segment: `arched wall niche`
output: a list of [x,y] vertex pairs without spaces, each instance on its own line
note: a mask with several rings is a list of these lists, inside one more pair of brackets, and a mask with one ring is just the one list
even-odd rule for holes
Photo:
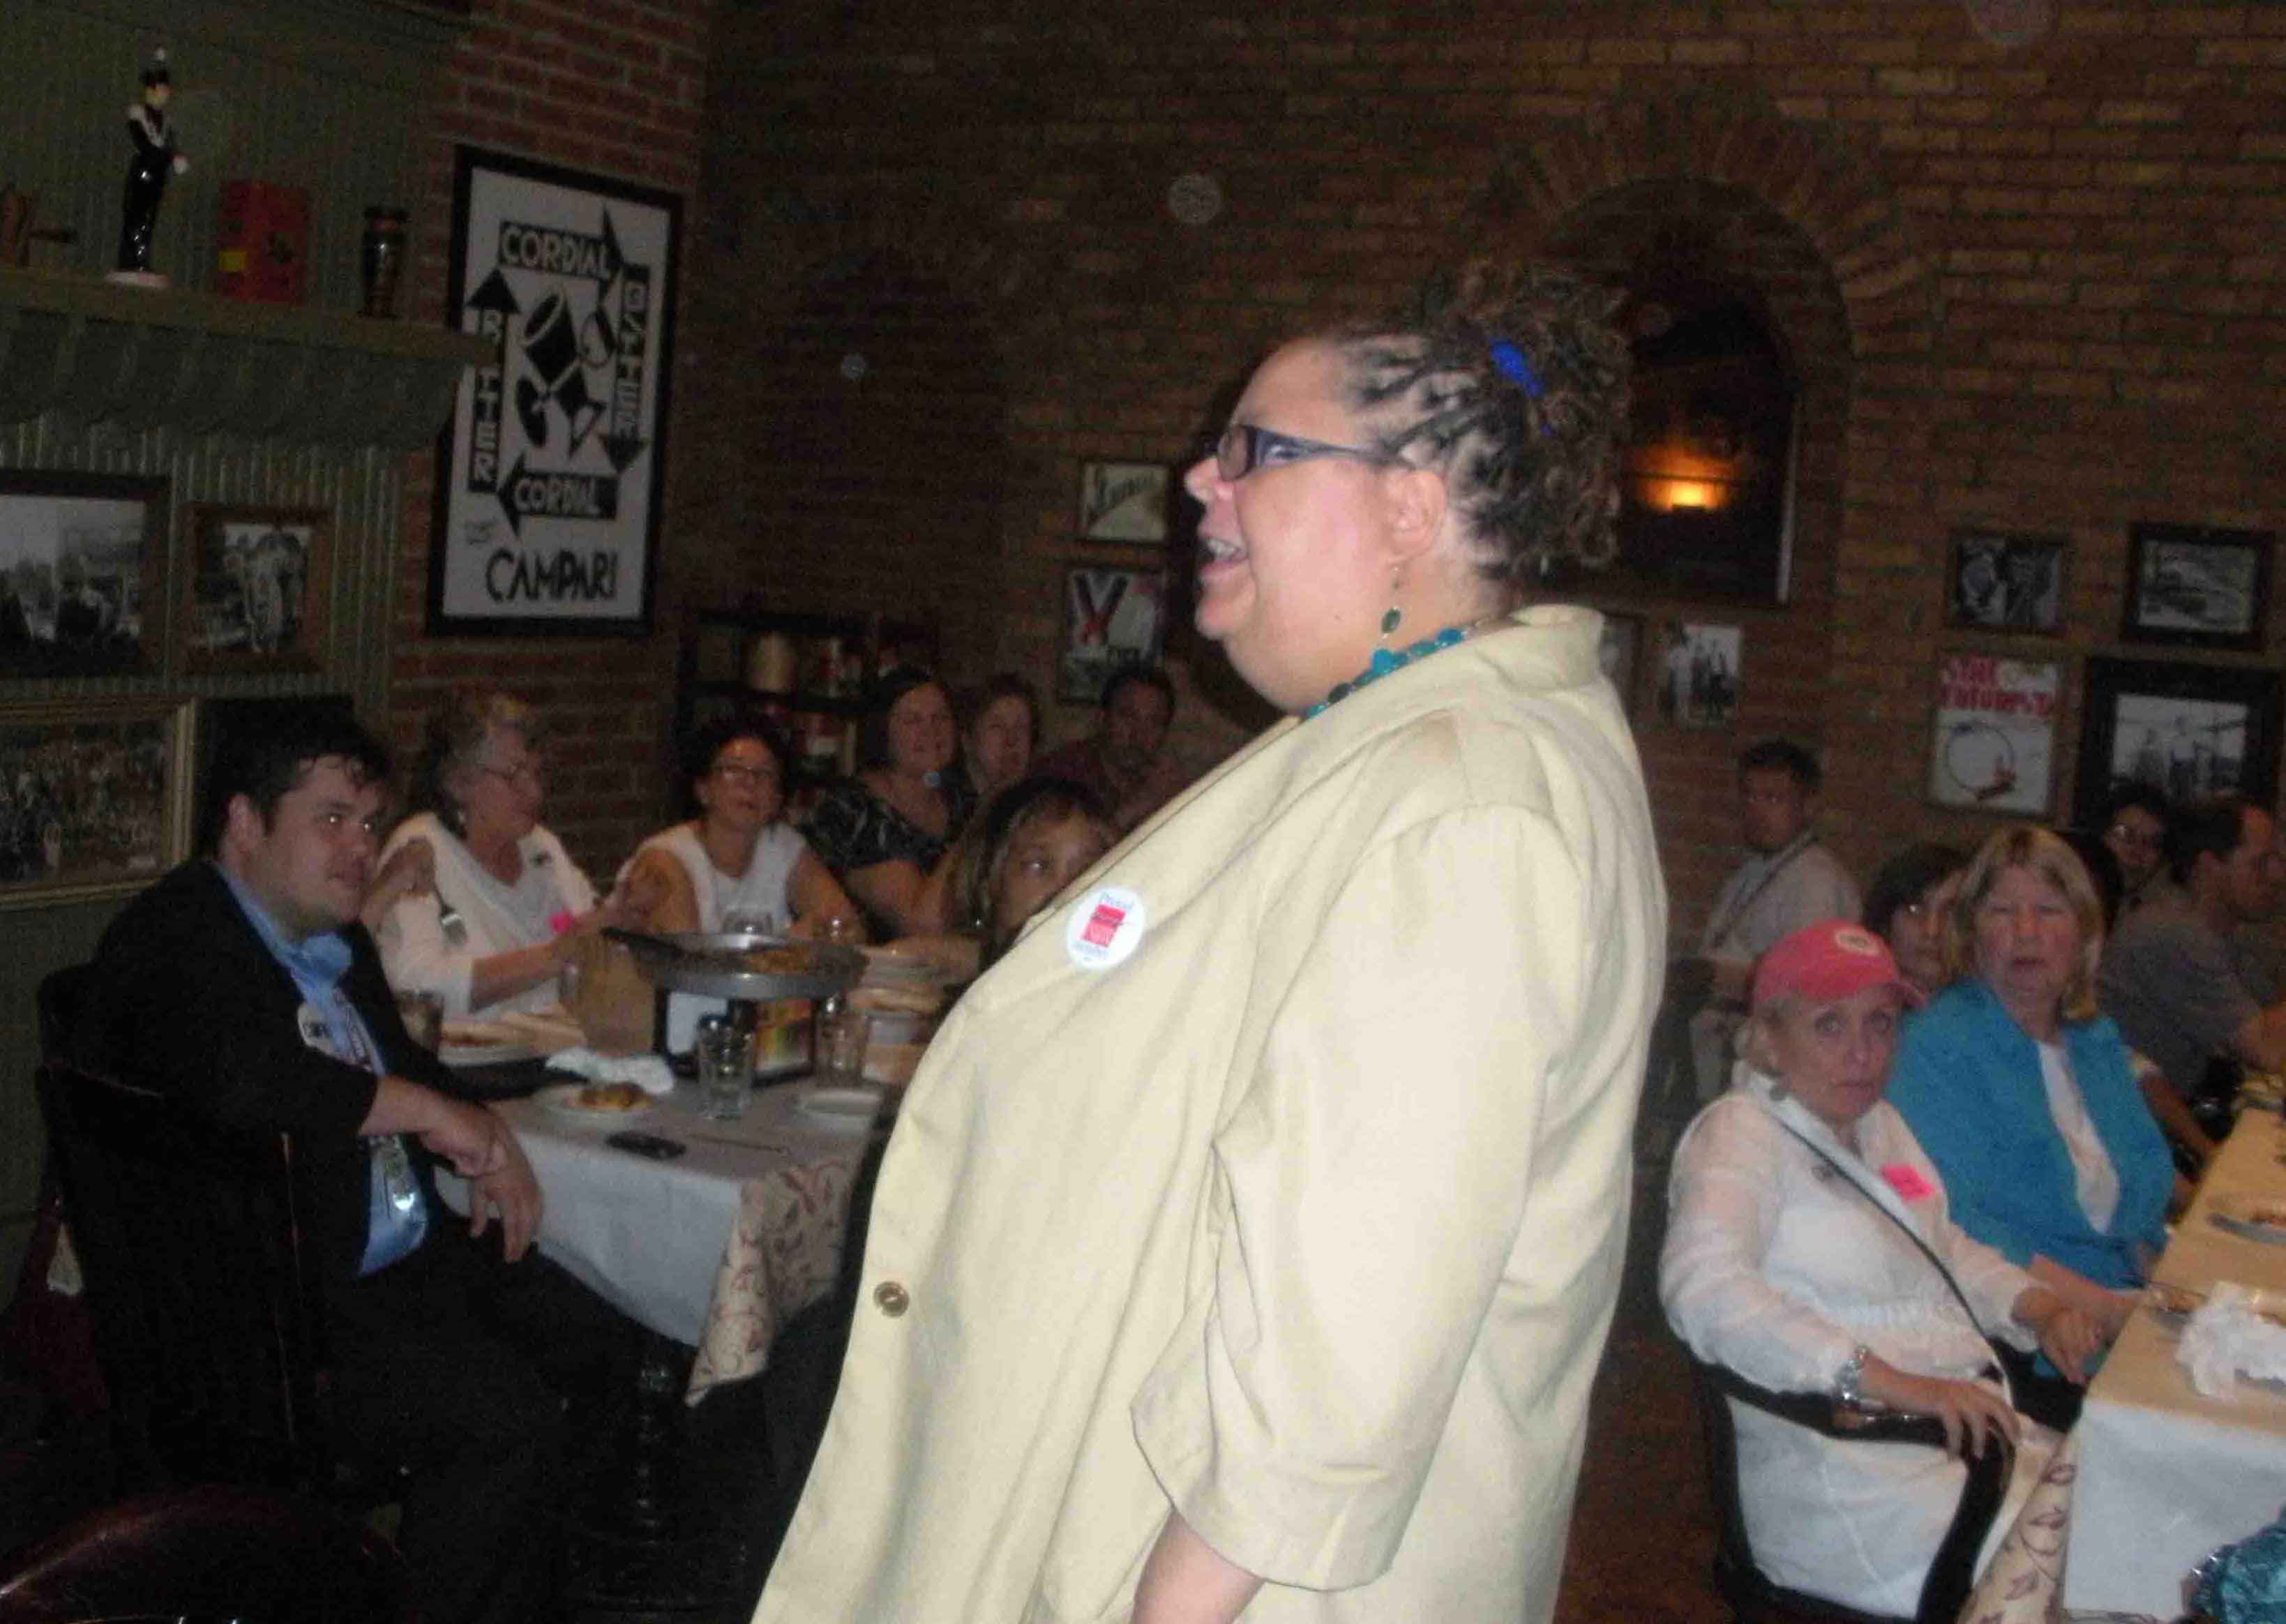
[[[1916,359],[1930,351],[1940,317],[1937,284],[1876,163],[1827,131],[1786,120],[1754,98],[1713,93],[1614,106],[1515,145],[1478,196],[1470,225],[1479,252],[1557,258],[1623,288],[1679,252],[1695,257],[1694,273],[1740,292],[1765,319],[1800,390],[1787,595],[1784,604],[1681,590],[1672,582],[1614,578],[1580,585],[1576,596],[1644,620],[1634,706],[1681,934],[1689,937],[1733,853],[1738,822],[1731,764],[1746,743],[1778,734],[1826,750],[1847,746],[1849,696],[1833,690],[1835,594],[1849,578],[1852,423],[1895,407],[1870,394],[1869,382],[1908,369],[1868,367],[1869,361]],[[1738,712],[1725,725],[1699,729],[1658,721],[1659,627],[1671,620],[1738,627],[1742,648]]]

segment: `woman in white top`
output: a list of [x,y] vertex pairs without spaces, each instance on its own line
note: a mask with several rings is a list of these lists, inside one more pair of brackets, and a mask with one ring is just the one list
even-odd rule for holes
[[[1985,1557],[2035,1482],[2055,1439],[2016,1415],[1995,1368],[1988,1331],[2028,1347],[2034,1339],[2075,1380],[2102,1340],[2099,1327],[1995,1251],[1970,1239],[1951,1222],[1943,1184],[1902,1119],[1882,1099],[1904,1006],[1919,999],[1878,936],[1837,919],[1797,931],[1765,953],[1753,981],[1753,1013],[1731,1091],[1701,1113],[1676,1150],[1659,1291],[1671,1323],[1698,1355],[1774,1391],[1810,1391],[1941,1420],[1957,1454],[2016,1445],[2011,1484]],[[1742,1511],[1757,1565],[1776,1583],[1868,1612],[1910,1616],[1956,1506],[1966,1467],[1932,1451],[1836,1439],[1735,1403]]]
[[368,892],[362,915],[374,930],[392,987],[437,994],[448,1017],[547,1008],[557,1002],[557,976],[572,960],[575,936],[603,924],[631,924],[638,910],[619,895],[601,905],[592,885],[555,835],[538,823],[546,784],[536,714],[528,705],[503,692],[477,690],[456,694],[431,721],[414,792],[418,810],[391,832]]
[[732,923],[769,934],[806,937],[822,933],[828,920],[844,920],[854,927],[859,915],[850,899],[803,838],[782,819],[788,759],[779,741],[758,721],[734,716],[700,729],[684,744],[683,761],[688,801],[697,816],[650,837],[638,849],[621,879],[629,892],[652,898],[642,927],[663,932],[720,932]]

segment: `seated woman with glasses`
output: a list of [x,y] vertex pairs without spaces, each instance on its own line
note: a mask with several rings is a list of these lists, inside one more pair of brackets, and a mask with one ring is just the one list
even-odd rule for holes
[[2148,784],[2130,783],[2110,797],[2099,826],[2102,843],[2118,863],[2123,888],[2118,911],[2123,917],[2172,888],[2166,861],[2166,840],[2173,817],[2172,804],[2165,794]]
[[360,911],[377,940],[390,981],[398,990],[436,993],[449,1017],[547,1008],[557,1003],[557,977],[573,960],[577,936],[603,925],[630,926],[643,911],[635,898],[618,894],[600,906],[595,887],[539,817],[545,790],[539,718],[532,707],[504,691],[477,690],[456,694],[430,722],[412,795],[416,810],[391,832]]
[[682,761],[689,819],[650,837],[640,846],[621,877],[622,887],[651,901],[642,925],[653,931],[714,933],[734,928],[802,937],[824,934],[830,920],[855,921],[855,906],[805,840],[783,817],[788,764],[785,748],[771,730],[757,719],[732,716],[698,729],[683,744]]

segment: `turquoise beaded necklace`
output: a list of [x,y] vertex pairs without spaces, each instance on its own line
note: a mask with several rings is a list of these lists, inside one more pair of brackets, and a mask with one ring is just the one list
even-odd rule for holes
[[[1303,712],[1303,720],[1310,720],[1351,694],[1415,662],[1465,641],[1478,628],[1501,619],[1494,614],[1463,625],[1450,626],[1403,649],[1376,648],[1365,669],[1350,680],[1336,684],[1324,698]],[[1384,636],[1395,628],[1400,615],[1393,606],[1383,617],[1381,628]]]

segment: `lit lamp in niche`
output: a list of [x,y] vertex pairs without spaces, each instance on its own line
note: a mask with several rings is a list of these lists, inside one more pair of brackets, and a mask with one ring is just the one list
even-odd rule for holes
[[1796,390],[1785,358],[1753,297],[1712,280],[1666,283],[1654,293],[1638,292],[1623,306],[1618,319],[1629,336],[1635,366],[1628,441],[1622,453],[1620,569],[1659,592],[1774,602],[1784,600]]

